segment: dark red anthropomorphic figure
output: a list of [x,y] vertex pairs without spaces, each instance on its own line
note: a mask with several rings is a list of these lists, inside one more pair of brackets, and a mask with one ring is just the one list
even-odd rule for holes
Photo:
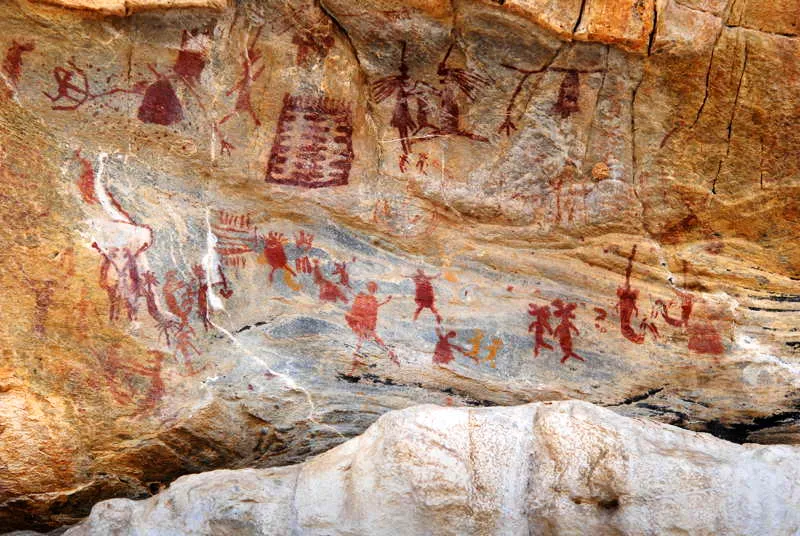
[[338,275],[339,277],[339,284],[344,287],[351,288],[349,276],[347,269],[347,262],[335,262],[334,267],[333,274]]
[[415,301],[417,308],[412,318],[416,321],[423,309],[430,309],[435,316],[437,323],[441,323],[441,317],[435,306],[435,296],[434,289],[431,282],[440,276],[432,276],[426,275],[422,269],[418,269],[416,274],[412,276],[408,276],[415,282]]
[[200,265],[194,265],[193,268],[195,290],[197,301],[197,313],[203,323],[204,329],[207,331],[211,326],[210,313],[208,305],[208,296],[209,288],[204,267]]
[[548,343],[544,341],[544,336],[545,332],[552,335],[553,331],[549,323],[551,313],[547,305],[538,306],[530,302],[528,314],[534,317],[534,321],[529,325],[528,332],[534,332],[534,356],[538,357],[540,348],[545,348],[551,350],[554,348]]
[[340,300],[345,303],[348,301],[342,290],[333,282],[325,278],[320,267],[318,259],[314,259],[313,277],[315,283],[319,288],[319,298],[321,301],[334,302]]
[[119,282],[122,277],[122,270],[114,260],[117,256],[118,248],[109,248],[109,253],[107,254],[101,250],[97,244],[93,243],[92,245],[101,255],[103,259],[101,264],[99,282],[100,287],[104,289],[108,295],[109,307],[109,320],[113,322],[119,319],[122,299]]
[[618,303],[616,307],[620,316],[620,326],[621,332],[625,338],[637,344],[643,344],[645,339],[644,333],[636,333],[632,326],[634,316],[638,317],[639,313],[637,302],[640,290],[631,288],[630,280],[637,247],[634,246],[628,260],[628,264],[626,270],[625,285],[617,288]]
[[454,360],[453,349],[457,350],[463,354],[467,352],[465,349],[450,342],[450,339],[455,338],[457,334],[452,330],[446,333],[437,327],[436,332],[438,339],[436,346],[434,350],[433,363],[440,364],[446,364]]
[[579,111],[580,83],[579,75],[577,71],[571,70],[566,72],[560,86],[558,99],[554,106],[554,112],[558,113],[562,118],[566,118]]
[[580,332],[572,322],[575,317],[573,312],[578,305],[574,303],[565,303],[558,299],[551,302],[555,309],[554,316],[560,319],[560,323],[554,330],[554,335],[559,341],[562,352],[562,358],[560,362],[563,364],[570,358],[574,358],[584,362],[586,360],[573,351],[572,333],[579,336]]
[[[375,296],[379,286],[374,282],[367,283],[367,293],[361,292],[355,298],[350,312],[346,313],[345,318],[348,324],[358,338],[358,341],[355,352],[358,352],[365,341],[372,340],[382,348],[389,353],[390,358],[395,364],[399,364],[396,356],[393,351],[389,350],[385,343],[376,332],[378,309],[391,301],[392,296],[387,297],[383,302],[379,302]],[[354,354],[354,366],[361,363]]]
[[211,29],[203,29],[195,28],[191,30],[184,30],[182,34],[181,48],[178,53],[175,63],[173,67],[173,72],[184,80],[189,85],[194,86],[198,84],[202,73],[207,63],[208,59],[211,42]]
[[2,66],[4,72],[13,86],[16,87],[21,77],[22,71],[22,57],[24,53],[33,51],[35,48],[34,42],[19,42],[14,40],[11,45],[7,50]]
[[382,78],[373,83],[372,87],[373,97],[378,104],[396,93],[396,101],[391,120],[390,125],[397,130],[402,149],[401,162],[401,171],[405,171],[404,167],[407,162],[407,155],[412,152],[412,142],[410,138],[416,126],[409,107],[409,100],[413,90],[413,83],[409,75],[409,70],[406,60],[406,43],[404,40],[401,44],[401,54],[399,74]]
[[458,102],[458,97],[461,92],[469,102],[474,102],[479,90],[489,85],[490,80],[470,70],[448,66],[448,61],[455,44],[451,44],[437,69],[437,73],[440,77],[440,83],[442,88],[439,92],[440,98],[440,124],[436,134],[462,136],[477,141],[488,142],[487,138],[461,128],[461,111]]
[[674,289],[681,301],[680,310],[681,308],[681,316],[679,319],[671,316],[669,310],[673,303],[672,301],[666,303],[662,300],[656,300],[656,305],[661,308],[661,315],[668,324],[674,327],[688,327],[694,304],[694,296],[690,293]]
[[189,316],[192,310],[192,303],[193,299],[191,290],[187,284],[178,278],[177,273],[173,270],[169,270],[166,275],[166,279],[162,289],[165,301],[168,311],[178,318],[182,326],[189,325]]
[[309,254],[313,246],[314,234],[307,234],[302,230],[297,234],[295,236],[295,246],[303,254],[295,259],[295,268],[298,273],[312,273],[313,269]]
[[264,253],[267,263],[272,267],[267,280],[272,284],[274,272],[280,269],[287,271],[293,275],[297,275],[289,266],[287,256],[285,252],[285,245],[289,242],[282,233],[269,232],[265,242]]
[[248,114],[252,119],[256,127],[262,125],[252,106],[251,96],[253,83],[262,75],[266,67],[264,64],[257,66],[257,64],[262,58],[262,53],[260,49],[255,46],[263,29],[263,25],[258,29],[243,54],[242,69],[242,74],[240,79],[231,89],[226,92],[226,96],[229,96],[236,92],[237,96],[233,111],[224,117],[220,122],[221,125],[235,115],[242,113]]

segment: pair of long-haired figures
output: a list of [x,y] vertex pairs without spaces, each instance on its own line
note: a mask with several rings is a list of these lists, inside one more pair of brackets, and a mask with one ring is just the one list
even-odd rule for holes
[[462,127],[461,122],[462,111],[458,101],[461,94],[470,102],[474,101],[479,90],[489,84],[489,79],[468,69],[452,67],[448,65],[454,45],[450,45],[437,68],[438,88],[422,80],[415,80],[410,76],[407,60],[407,44],[402,40],[399,74],[381,78],[373,83],[372,88],[375,101],[380,103],[394,95],[395,102],[390,125],[397,130],[402,149],[400,157],[400,167],[403,171],[408,163],[408,155],[412,153],[412,145],[416,140],[440,136],[459,136],[482,142],[489,141],[484,137],[476,134]]

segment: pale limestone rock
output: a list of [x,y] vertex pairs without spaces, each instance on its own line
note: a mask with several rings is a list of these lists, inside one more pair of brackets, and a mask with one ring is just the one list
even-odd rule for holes
[[739,535],[751,534],[792,535],[800,532],[800,448],[784,446],[736,445],[702,434],[622,416],[588,403],[569,401],[533,404],[511,408],[472,409],[420,406],[384,415],[362,435],[301,465],[265,470],[216,471],[180,478],[160,495],[140,502],[118,499],[98,503],[87,520],[67,531],[65,536],[182,535],[414,535],[418,534],[481,535]]

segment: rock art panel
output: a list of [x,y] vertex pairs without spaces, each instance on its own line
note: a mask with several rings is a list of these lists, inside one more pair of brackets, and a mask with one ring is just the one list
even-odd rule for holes
[[359,434],[383,413],[415,404],[490,406],[576,398],[740,442],[798,442],[797,312],[800,210],[797,198],[797,39],[792,11],[782,4],[717,2],[483,1],[439,2],[251,0],[209,8],[139,12],[142,2],[119,6],[8,1],[0,9],[3,93],[0,97],[0,283],[0,379],[0,502],[0,527],[50,529],[78,521],[101,498],[151,496],[182,474],[220,468],[294,464]]

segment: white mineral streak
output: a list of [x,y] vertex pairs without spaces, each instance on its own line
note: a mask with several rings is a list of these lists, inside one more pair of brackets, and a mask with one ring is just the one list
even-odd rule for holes
[[502,408],[474,409],[421,406],[384,415],[362,435],[304,464],[268,470],[217,471],[179,478],[166,492],[141,502],[119,499],[98,503],[87,521],[65,532],[68,536],[216,534],[259,535],[397,535],[401,534],[504,535],[528,534],[655,535],[800,535],[800,448],[784,446],[738,445],[666,425],[627,418],[585,402],[569,401]]

